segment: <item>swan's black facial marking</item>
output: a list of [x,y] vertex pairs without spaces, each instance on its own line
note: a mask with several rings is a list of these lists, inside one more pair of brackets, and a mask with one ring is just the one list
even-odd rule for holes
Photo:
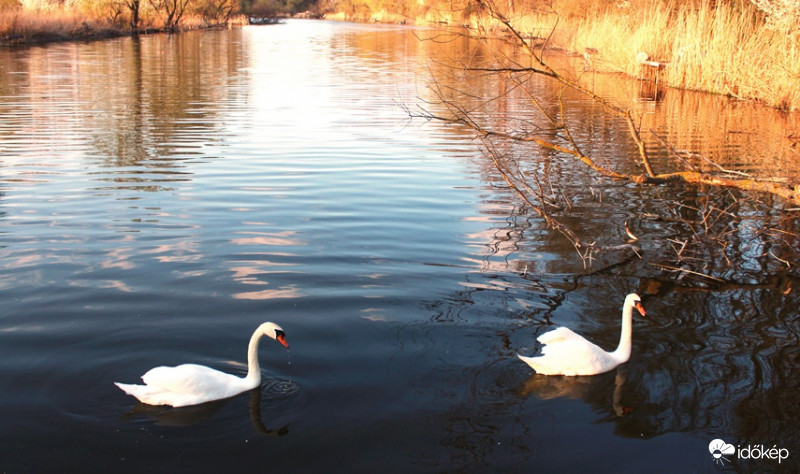
[[279,343],[281,343],[284,347],[289,348],[288,342],[286,340],[286,336],[284,332],[284,331],[276,329],[275,332],[276,333],[275,338]]

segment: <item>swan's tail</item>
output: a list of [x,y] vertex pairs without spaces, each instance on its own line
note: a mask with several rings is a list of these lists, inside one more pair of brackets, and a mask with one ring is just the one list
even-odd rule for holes
[[552,358],[548,358],[544,356],[534,357],[526,357],[518,354],[518,358],[530,366],[537,374],[546,375],[559,375],[563,373],[557,369],[555,369],[548,364]]
[[152,405],[155,405],[170,404],[162,400],[163,390],[151,387],[147,385],[126,384],[114,382],[114,384],[127,394],[136,398],[141,402]]
[[131,384],[126,384],[115,382],[113,383],[127,394],[132,396],[136,396],[140,391],[139,389],[143,388],[143,386]]
[[527,364],[538,373],[543,373],[543,368],[539,362],[540,357],[526,357],[518,354],[518,358]]

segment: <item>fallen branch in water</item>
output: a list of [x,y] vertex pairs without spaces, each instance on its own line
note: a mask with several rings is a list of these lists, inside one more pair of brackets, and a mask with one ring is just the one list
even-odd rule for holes
[[[650,164],[644,144],[629,113],[625,114],[631,135],[638,148],[642,162],[646,172],[642,174],[623,173],[599,164],[592,157],[581,152],[568,134],[567,139],[572,146],[568,147],[533,135],[514,133],[491,129],[479,124],[472,116],[471,112],[464,109],[456,103],[439,96],[440,104],[448,108],[453,115],[446,117],[421,109],[417,113],[409,111],[410,116],[456,123],[469,127],[481,138],[498,138],[519,142],[534,143],[542,147],[573,156],[594,171],[606,177],[625,180],[640,184],[662,184],[679,181],[689,184],[714,186],[739,189],[744,191],[766,193],[780,197],[795,205],[800,205],[800,185],[793,187],[789,184],[773,180],[768,181],[751,178],[734,178],[699,172],[694,170],[655,174]],[[706,157],[703,158],[727,174],[733,174]],[[563,130],[568,130],[567,125],[562,123],[558,126]]]

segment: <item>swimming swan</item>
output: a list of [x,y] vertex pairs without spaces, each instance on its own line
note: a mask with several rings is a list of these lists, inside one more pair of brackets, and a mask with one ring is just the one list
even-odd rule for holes
[[619,345],[614,352],[607,352],[566,327],[560,327],[539,336],[537,340],[546,346],[542,348],[542,356],[536,357],[517,356],[539,374],[550,375],[595,375],[609,371],[629,360],[631,352],[632,318],[632,311],[635,307],[643,317],[646,313],[640,298],[637,294],[633,293],[626,296],[622,312],[622,327]]
[[174,407],[190,406],[231,397],[259,386],[261,382],[260,366],[258,360],[258,349],[261,336],[269,336],[288,348],[284,332],[276,323],[266,322],[258,327],[251,337],[248,348],[248,372],[246,377],[242,378],[201,365],[185,364],[174,367],[157,367],[150,370],[141,377],[145,385],[115,383],[120,389],[144,403],[151,405],[168,405]]

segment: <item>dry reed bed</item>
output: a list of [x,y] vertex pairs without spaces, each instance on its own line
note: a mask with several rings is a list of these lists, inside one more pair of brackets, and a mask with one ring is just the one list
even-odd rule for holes
[[31,43],[77,39],[103,38],[123,35],[127,33],[123,28],[116,26],[105,20],[92,18],[91,16],[77,12],[59,9],[46,12],[31,12],[21,9],[5,9],[0,11],[0,42],[9,44],[20,43]]
[[[547,36],[549,45],[581,53],[592,50],[592,67],[627,73],[632,76],[640,76],[642,67],[636,56],[643,51],[653,60],[667,64],[659,78],[670,86],[728,95],[746,100],[757,100],[784,110],[800,110],[800,34],[789,35],[767,29],[763,19],[749,3],[741,4],[736,8],[722,2],[716,4],[671,1],[657,2],[640,2],[641,7],[617,8],[585,7],[582,14],[559,14],[559,8],[570,13],[577,7],[566,0],[554,2],[553,10],[534,14],[510,16],[512,25],[519,31],[542,38]],[[485,20],[479,27],[487,28]],[[474,27],[480,25],[473,20]],[[591,4],[599,2],[584,1]]]
[[564,45],[579,52],[591,47],[598,50],[600,58],[632,75],[638,74],[641,67],[636,58],[637,52],[645,52],[653,59],[667,63],[662,76],[667,83],[676,87],[719,93],[747,99],[757,99],[782,109],[800,109],[800,37],[782,34],[765,28],[763,21],[752,8],[736,9],[719,1],[713,9],[707,2],[695,7],[680,3],[656,4],[649,9],[629,14],[612,11],[593,19],[581,19],[576,22],[574,35]]

